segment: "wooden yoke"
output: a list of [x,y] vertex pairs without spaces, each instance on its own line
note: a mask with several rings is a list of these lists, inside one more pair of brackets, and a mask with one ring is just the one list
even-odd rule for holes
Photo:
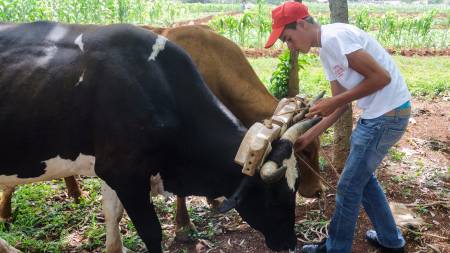
[[235,158],[235,162],[243,166],[242,174],[243,173],[249,176],[254,176],[256,169],[260,167],[266,155],[270,152],[271,148],[270,144],[272,141],[280,136],[281,127],[276,125],[271,128],[266,127],[263,123],[257,122],[248,130],[240,146]]
[[291,124],[295,113],[298,113],[299,107],[303,105],[302,101],[298,99],[281,99],[274,114],[270,120],[265,120],[264,124],[258,122],[252,125],[246,134],[240,146],[235,158],[235,162],[243,166],[242,173],[252,177],[261,166],[267,155],[271,150],[271,142],[276,139],[280,138],[282,134],[286,131]]

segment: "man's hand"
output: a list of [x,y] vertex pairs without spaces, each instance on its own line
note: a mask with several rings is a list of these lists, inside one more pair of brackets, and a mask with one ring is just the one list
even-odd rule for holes
[[325,117],[333,113],[340,106],[335,98],[331,97],[333,98],[325,98],[320,100],[314,105],[310,108],[308,113],[304,117],[310,118],[316,115],[319,116]]

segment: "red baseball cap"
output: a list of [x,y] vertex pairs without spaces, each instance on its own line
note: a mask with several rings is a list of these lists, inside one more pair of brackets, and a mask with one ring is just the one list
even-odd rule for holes
[[300,19],[304,19],[306,17],[310,16],[308,10],[307,6],[301,3],[297,2],[286,2],[272,10],[272,31],[266,44],[265,48],[271,47],[277,40],[281,35],[286,25],[294,22]]

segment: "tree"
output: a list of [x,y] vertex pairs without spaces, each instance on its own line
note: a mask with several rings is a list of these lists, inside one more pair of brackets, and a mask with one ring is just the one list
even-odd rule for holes
[[[353,125],[352,120],[352,110],[351,105],[349,108],[339,120],[335,123],[334,128],[333,155],[333,163],[338,172],[342,172],[343,169],[350,150],[350,138],[352,130]],[[348,23],[348,7],[347,0],[329,0],[330,16],[331,22],[334,23],[338,22],[343,23]]]
[[336,22],[343,23],[348,23],[348,7],[347,0],[331,0],[329,1],[330,15],[331,23],[338,23]]
[[[291,51],[290,54],[290,64],[291,68],[289,76],[288,87],[288,97],[292,97],[297,95],[299,92],[299,80],[298,73],[299,69],[298,64],[298,53],[296,50],[295,52]],[[294,2],[298,2],[302,3],[302,0],[297,0]]]

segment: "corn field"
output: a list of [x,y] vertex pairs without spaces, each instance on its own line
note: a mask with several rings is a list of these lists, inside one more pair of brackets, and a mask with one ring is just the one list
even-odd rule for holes
[[270,11],[269,7],[260,0],[258,0],[254,10],[246,12],[239,16],[231,16],[221,15],[217,16],[208,23],[213,29],[244,47],[262,47],[268,35],[271,31],[271,26]]
[[237,4],[188,4],[177,1],[157,0],[152,1],[146,0],[0,0],[0,22],[30,22],[40,20],[48,20],[69,23],[88,24],[86,23],[101,24],[121,23],[144,24],[159,26],[166,26],[175,22],[185,20],[198,18],[213,13],[220,13],[234,11],[238,11],[241,7]]
[[[28,22],[40,20],[45,20],[84,24],[90,23],[97,24],[126,23],[137,24],[146,24],[156,26],[168,26],[176,22],[194,19],[209,15],[237,11],[241,8],[237,0],[235,4],[217,4],[183,3],[177,0],[173,1],[163,0],[33,0],[0,0],[0,22]],[[383,5],[357,4],[350,3],[349,8],[350,22],[373,35],[386,47],[395,48],[446,48],[450,46],[449,30],[450,26],[450,12],[448,8],[435,9],[436,7],[413,5],[402,5],[395,7]],[[269,34],[271,29],[270,10],[274,7],[267,4],[266,0],[257,0],[254,8],[237,16],[218,15],[209,24],[213,29],[237,43],[242,47],[261,48]],[[309,3],[310,10],[318,23],[323,24],[330,23],[328,4],[321,4]],[[275,47],[281,45],[276,43]]]
[[[418,14],[412,17],[410,15],[402,16],[394,11],[389,11],[381,15],[371,15],[370,9],[363,8],[359,10],[350,12],[349,22],[370,33],[380,41],[385,47],[398,48],[446,48],[450,46],[449,34],[450,24],[450,13],[444,18],[437,18],[438,11],[434,10],[428,11],[422,14]],[[252,11],[246,12],[240,16],[218,16],[208,24],[218,32],[244,47],[261,47],[264,41],[259,38],[268,38],[271,28],[270,12],[265,7],[259,7]],[[322,13],[314,17],[319,24],[326,24],[330,23],[329,13]]]

